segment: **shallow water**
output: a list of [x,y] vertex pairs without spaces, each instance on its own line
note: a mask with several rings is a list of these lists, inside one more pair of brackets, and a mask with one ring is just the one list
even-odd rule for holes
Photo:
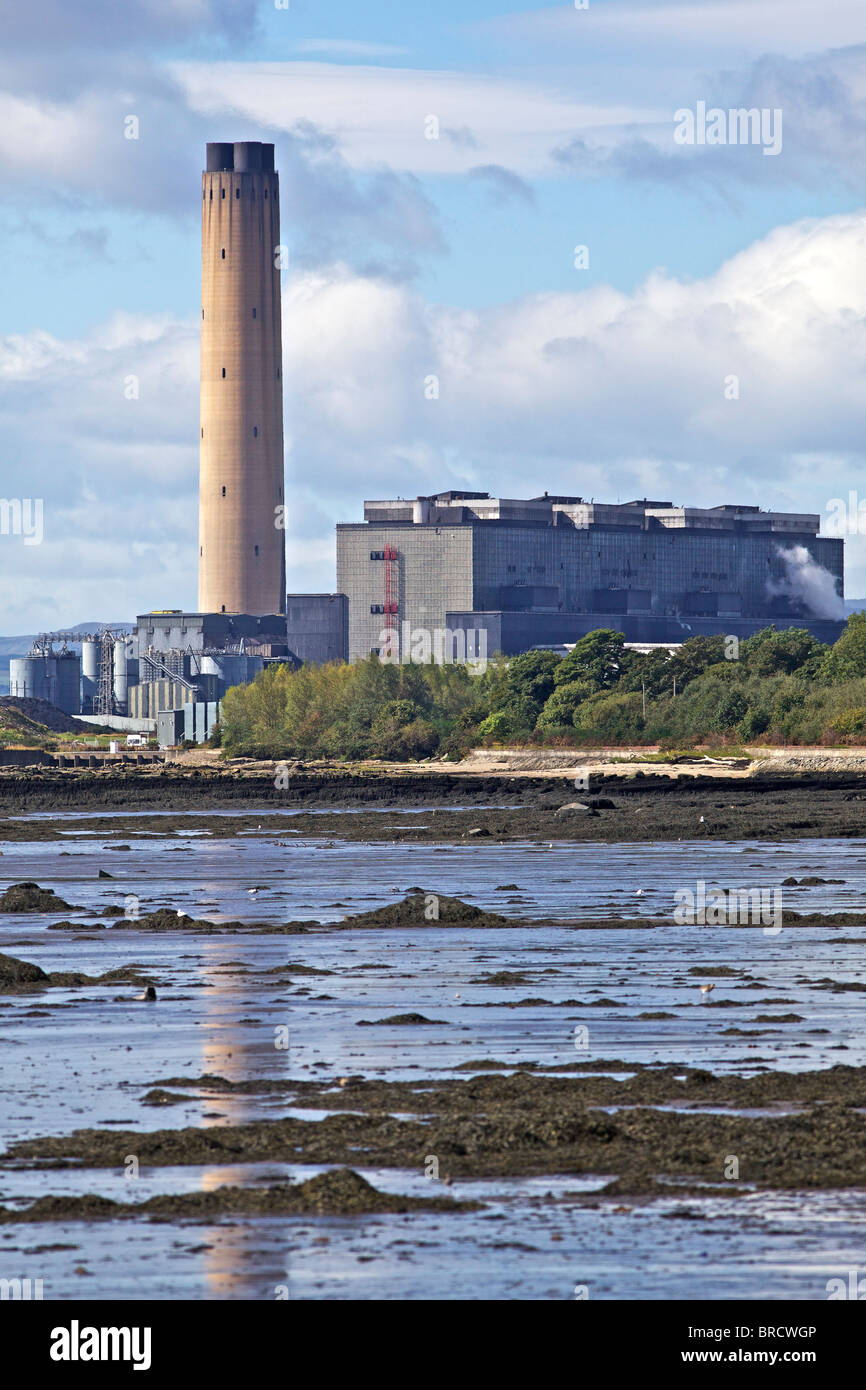
[[[112,985],[0,998],[0,1134],[1,1142],[95,1126],[147,1129],[228,1123],[289,1113],[282,1098],[193,1094],[180,1105],[148,1107],[141,1097],[157,1080],[214,1072],[235,1080],[277,1076],[325,1079],[347,1074],[393,1078],[451,1074],[462,1062],[486,1058],[555,1066],[594,1058],[674,1062],[748,1075],[763,1066],[791,1070],[866,1063],[863,995],[816,989],[822,978],[866,983],[866,955],[832,939],[866,937],[861,929],[786,928],[780,934],[674,924],[674,892],[702,880],[712,887],[775,887],[786,876],[840,878],[844,883],[785,891],[785,906],[801,911],[864,910],[866,856],[846,841],[621,845],[422,845],[276,840],[272,833],[209,841],[190,830],[137,842],[133,834],[64,837],[63,841],[0,844],[3,885],[31,878],[88,910],[139,896],[143,913],[165,905],[212,919],[272,923],[305,917],[335,922],[420,886],[519,918],[550,918],[562,925],[509,929],[358,930],[302,936],[147,934],[110,927],[78,939],[46,929],[60,914],[2,917],[0,950],[52,969],[97,973],[136,961],[157,980],[158,1003],[137,1003],[135,987]],[[279,1284],[301,1298],[571,1298],[576,1283],[605,1298],[822,1298],[827,1279],[857,1265],[866,1214],[866,1197],[856,1193],[772,1194],[600,1205],[597,1211],[545,1196],[587,1188],[576,1178],[455,1182],[451,1195],[489,1202],[479,1214],[229,1220],[204,1226],[60,1223],[0,1228],[0,1276],[44,1278],[47,1297],[274,1297]],[[118,1171],[1,1172],[0,1201],[13,1202],[44,1192],[95,1191],[124,1200],[227,1182],[310,1176],[310,1167],[156,1169],[129,1183]],[[566,920],[615,915],[667,918],[656,929],[574,930]],[[420,1160],[418,1173],[360,1170],[387,1191],[430,1193]],[[413,1010],[443,1023],[431,1026],[358,1028],[357,1023]],[[732,966],[746,977],[719,978],[705,1003],[690,968]],[[276,984],[264,972],[289,961],[333,972]],[[498,970],[520,971],[527,983],[493,986],[473,981]],[[25,1255],[30,1248],[72,1242],[78,1249]],[[800,1022],[757,1023],[766,1014],[799,1014]],[[276,1029],[289,1026],[289,1050],[275,1047]],[[575,1049],[575,1028],[588,1028],[588,1048]],[[501,1007],[528,997],[544,998],[546,1005]],[[727,1035],[730,1028],[770,1030],[761,1036]],[[672,1019],[640,1018],[662,1010]]]

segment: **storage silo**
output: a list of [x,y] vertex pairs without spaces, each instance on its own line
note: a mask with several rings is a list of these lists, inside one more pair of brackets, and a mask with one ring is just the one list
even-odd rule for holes
[[81,702],[83,711],[90,714],[93,710],[98,688],[100,661],[100,645],[98,639],[88,638],[82,642],[82,665]]
[[113,651],[113,688],[115,705],[118,714],[125,715],[127,711],[128,697],[128,663],[127,638],[122,637],[115,639]]
[[64,649],[57,656],[55,664],[56,672],[56,682],[53,703],[61,710],[69,714],[79,714],[81,707],[81,664],[78,654]]
[[260,657],[233,653],[219,653],[221,654],[203,656],[201,662],[201,675],[213,674],[219,677],[221,693],[233,686],[250,683],[262,668],[264,663]]
[[54,653],[48,654],[36,651],[23,658],[15,658],[10,661],[10,695],[15,697],[43,699],[52,703],[56,703],[58,673],[57,668],[58,659]]

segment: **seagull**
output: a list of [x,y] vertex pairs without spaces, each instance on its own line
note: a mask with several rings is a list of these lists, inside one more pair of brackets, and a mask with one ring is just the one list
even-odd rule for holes
[[178,909],[177,912],[177,918],[184,918],[189,915],[183,910]]
[[454,997],[456,998],[454,999],[458,999],[461,997],[460,993],[455,993]]
[[251,888],[253,889],[248,890],[248,895],[252,897],[256,896],[258,890],[255,888]]
[[642,889],[637,889],[635,895],[638,896],[644,896],[644,890]]
[[704,1002],[709,994],[714,988],[714,983],[710,983],[706,984],[703,984],[699,986]]

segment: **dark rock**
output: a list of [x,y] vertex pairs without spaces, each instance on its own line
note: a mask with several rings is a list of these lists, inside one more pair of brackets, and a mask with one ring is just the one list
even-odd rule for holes
[[76,909],[49,890],[41,888],[38,884],[32,881],[26,881],[21,883],[11,885],[0,897],[0,912],[13,913],[67,911]]

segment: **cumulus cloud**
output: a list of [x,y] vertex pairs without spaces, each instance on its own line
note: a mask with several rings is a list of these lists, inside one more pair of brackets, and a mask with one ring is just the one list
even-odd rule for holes
[[[412,287],[338,266],[297,273],[286,280],[284,298],[289,583],[301,591],[333,588],[333,522],[360,518],[363,497],[416,494],[461,485],[519,497],[548,490],[613,499],[649,495],[697,505],[742,502],[826,516],[830,500],[857,489],[864,472],[866,341],[866,212],[792,224],[755,243],[703,279],[687,282],[659,270],[628,295],[607,287],[539,294],[475,311],[426,302]],[[0,339],[0,422],[15,489],[45,499],[45,543],[28,548],[10,536],[1,543],[18,549],[0,574],[0,603],[5,611],[57,609],[54,621],[74,622],[85,610],[96,612],[109,574],[118,612],[194,603],[198,419],[198,324],[160,316],[119,316],[84,340],[64,341],[42,332]],[[859,594],[866,580],[862,539],[851,536],[847,544],[848,593]],[[124,399],[128,376],[139,377],[139,400]]]
[[182,41],[205,32],[215,39],[241,40],[251,35],[255,29],[257,0],[137,0],[134,5],[117,4],[115,0],[88,0],[86,5],[70,3],[66,0],[42,0],[38,7],[11,3],[3,6],[4,51],[8,54],[35,51],[44,55],[47,49],[133,50],[143,44],[158,45]]
[[[713,191],[722,196],[745,185],[794,186],[827,190],[829,184],[860,188],[866,149],[866,47],[796,61],[775,55],[764,55],[745,70],[720,71],[710,76],[681,78],[666,119],[594,137],[580,133],[552,149],[552,158],[561,169],[582,177],[611,177]],[[677,144],[674,108],[695,112],[698,100],[709,110],[723,111],[729,130],[733,125],[732,111],[767,112],[764,144],[778,132],[778,150],[768,159],[759,143]]]

